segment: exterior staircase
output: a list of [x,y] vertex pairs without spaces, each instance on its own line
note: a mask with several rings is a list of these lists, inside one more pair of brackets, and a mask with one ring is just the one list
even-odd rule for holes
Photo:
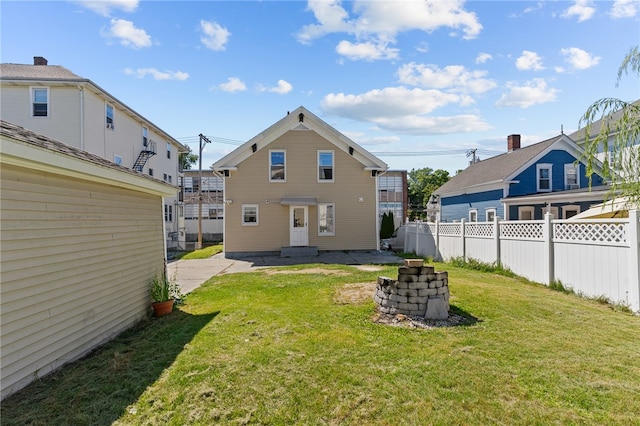
[[133,169],[139,172],[142,172],[145,165],[149,158],[156,154],[156,142],[152,140],[148,140],[146,144],[143,148],[136,160],[133,166]]

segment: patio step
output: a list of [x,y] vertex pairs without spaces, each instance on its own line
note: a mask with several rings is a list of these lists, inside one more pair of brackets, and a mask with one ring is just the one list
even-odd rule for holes
[[318,256],[318,251],[317,247],[313,246],[293,246],[289,247],[281,247],[280,257],[309,257]]

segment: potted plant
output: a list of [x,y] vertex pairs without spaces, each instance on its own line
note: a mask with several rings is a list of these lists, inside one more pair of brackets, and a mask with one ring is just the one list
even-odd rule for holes
[[150,294],[152,301],[152,306],[156,317],[164,316],[172,312],[173,306],[176,300],[182,297],[179,286],[175,281],[169,279],[163,274],[160,276],[156,276],[150,281],[149,288]]

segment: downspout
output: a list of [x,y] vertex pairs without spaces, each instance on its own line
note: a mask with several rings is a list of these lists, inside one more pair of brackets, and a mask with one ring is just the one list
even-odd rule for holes
[[79,92],[80,94],[79,98],[80,106],[79,104],[80,120],[80,149],[85,150],[84,137],[84,93],[82,85],[78,85]]

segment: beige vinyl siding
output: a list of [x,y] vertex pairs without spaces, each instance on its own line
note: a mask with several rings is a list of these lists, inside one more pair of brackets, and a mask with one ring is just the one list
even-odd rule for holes
[[78,358],[147,315],[150,302],[147,285],[149,278],[164,269],[162,233],[161,198],[140,192],[3,164],[1,173],[2,199],[2,244],[0,248],[2,263],[2,280],[0,303],[0,334],[2,342],[2,398],[63,364]]
[[[376,249],[376,199],[375,180],[360,162],[313,131],[292,130],[270,143],[267,148],[261,149],[242,162],[225,182],[225,196],[233,202],[225,207],[225,251],[230,252],[263,251],[279,251],[282,247],[289,246],[289,206],[279,204],[283,197],[315,197],[318,203],[335,203],[335,236],[318,236],[318,206],[309,206],[309,246],[316,246],[320,250],[365,250]],[[286,183],[269,182],[269,150],[286,149]],[[318,182],[317,150],[334,150],[334,182]],[[259,204],[259,226],[241,226],[241,204]]]

